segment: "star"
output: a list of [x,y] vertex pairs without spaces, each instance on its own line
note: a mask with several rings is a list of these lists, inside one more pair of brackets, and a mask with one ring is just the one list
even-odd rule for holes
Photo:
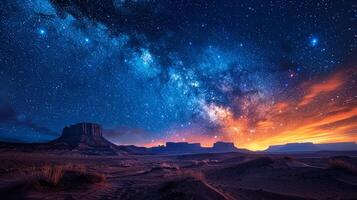
[[314,47],[318,44],[318,38],[314,37],[313,36],[310,40],[310,44],[313,48]]
[[46,35],[46,30],[42,28],[41,27],[38,31],[38,33],[42,36]]

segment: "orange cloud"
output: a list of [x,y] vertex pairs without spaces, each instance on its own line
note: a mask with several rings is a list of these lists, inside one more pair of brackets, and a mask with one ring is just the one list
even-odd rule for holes
[[280,103],[275,104],[275,108],[279,111],[285,110],[288,106],[288,103],[284,102],[280,102]]
[[338,73],[331,78],[324,82],[313,85],[309,88],[307,93],[299,104],[299,106],[304,106],[310,103],[316,97],[321,94],[330,92],[334,91],[343,85],[344,82],[343,81],[340,73]]

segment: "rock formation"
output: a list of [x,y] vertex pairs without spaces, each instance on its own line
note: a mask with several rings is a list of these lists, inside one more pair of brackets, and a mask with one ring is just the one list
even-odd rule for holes
[[303,143],[290,143],[282,145],[272,145],[266,150],[264,151],[269,152],[280,152],[278,153],[285,152],[306,152],[327,151],[356,151],[357,149],[357,143],[353,142],[330,143],[320,144],[315,144],[311,142],[307,142]]
[[222,142],[218,142],[214,143],[213,147],[203,147],[198,143],[176,142],[178,143],[172,142],[167,142],[165,146],[161,146],[155,147],[150,148],[150,151],[154,153],[165,154],[190,154],[211,153],[218,153],[231,152],[235,152],[248,153],[249,151],[245,149],[240,149],[235,147],[233,143]]
[[102,136],[102,130],[100,125],[99,124],[89,123],[77,123],[79,124],[72,125],[63,129],[61,137],[57,139],[57,142],[62,142],[73,147],[80,146],[78,145],[99,146],[108,145],[109,142]]
[[233,143],[223,142],[217,142],[213,144],[212,150],[215,152],[233,152],[237,151],[237,149],[234,145]]
[[91,123],[77,123],[79,124],[72,125],[64,128],[61,136],[57,139],[52,142],[51,143],[58,147],[61,146],[65,148],[69,148],[73,150],[84,151],[89,153],[87,154],[97,154],[97,153],[101,154],[102,152],[111,154],[115,154],[118,147],[105,139],[102,134],[102,129],[99,124]]

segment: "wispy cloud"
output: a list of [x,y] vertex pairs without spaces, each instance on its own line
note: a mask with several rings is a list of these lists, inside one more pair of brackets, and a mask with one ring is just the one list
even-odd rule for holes
[[299,106],[303,106],[308,104],[316,98],[316,97],[325,93],[333,92],[334,91],[341,87],[344,83],[344,81],[342,78],[342,74],[340,73],[336,73],[338,74],[335,74],[330,78],[320,83],[315,84],[310,87],[307,91],[307,93],[303,98],[299,104]]
[[36,132],[49,135],[56,135],[58,134],[54,132],[48,128],[40,125],[34,122],[30,119],[22,118],[20,114],[8,103],[1,103],[0,101],[0,123],[7,124],[12,124],[12,125],[25,127],[31,129]]

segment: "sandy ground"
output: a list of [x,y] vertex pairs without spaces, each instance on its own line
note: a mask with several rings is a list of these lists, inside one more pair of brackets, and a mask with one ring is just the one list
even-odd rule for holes
[[[357,199],[357,175],[356,171],[357,159],[352,153],[347,156],[341,156],[337,153],[310,154],[279,155],[252,155],[236,153],[171,156],[106,156],[60,155],[41,153],[4,153],[0,153],[0,199],[133,199],[137,200],[146,199],[254,199]],[[50,171],[52,181],[55,166],[66,166],[60,169],[65,172],[60,174],[58,183],[49,183],[43,180],[42,173]]]

